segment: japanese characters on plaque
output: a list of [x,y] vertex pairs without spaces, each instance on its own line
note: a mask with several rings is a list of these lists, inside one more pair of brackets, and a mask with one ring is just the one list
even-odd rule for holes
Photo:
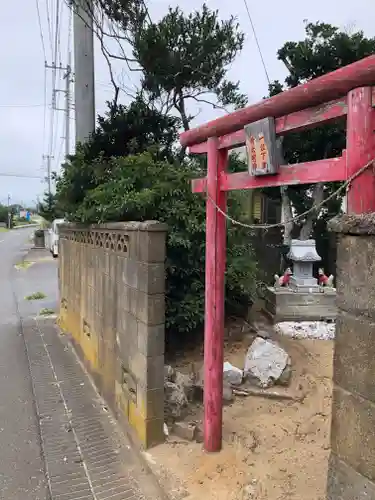
[[272,118],[266,118],[245,126],[246,146],[247,152],[249,173],[255,176],[275,174],[278,173],[279,167],[279,156],[276,141],[276,137],[275,120]]

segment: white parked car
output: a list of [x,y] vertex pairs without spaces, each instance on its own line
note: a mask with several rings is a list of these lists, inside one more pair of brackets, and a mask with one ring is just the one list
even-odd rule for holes
[[66,221],[63,219],[55,219],[52,224],[52,226],[50,230],[49,231],[49,248],[54,258],[58,257],[59,237],[59,225],[63,224]]

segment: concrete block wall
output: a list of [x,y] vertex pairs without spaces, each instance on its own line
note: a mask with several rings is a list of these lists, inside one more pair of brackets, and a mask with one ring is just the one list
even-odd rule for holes
[[337,263],[337,303],[338,309],[334,361],[334,380],[331,437],[331,453],[328,476],[327,500],[375,500],[375,214],[358,216],[343,216],[330,222],[330,229],[338,234]]
[[70,334],[77,351],[91,374],[101,394],[111,407],[120,421],[129,424],[144,447],[148,447],[163,441],[164,383],[165,282],[165,255],[166,225],[152,221],[141,223],[135,222],[106,224],[85,227],[69,224],[62,226],[60,230],[59,271],[60,305],[60,327]]

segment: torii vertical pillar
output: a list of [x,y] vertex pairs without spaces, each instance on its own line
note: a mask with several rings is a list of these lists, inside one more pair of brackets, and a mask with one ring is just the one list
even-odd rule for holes
[[204,398],[204,409],[205,413],[204,426],[204,446],[207,452],[215,452],[220,451],[222,443],[222,406],[223,384],[224,316],[226,248],[226,218],[217,208],[226,213],[226,193],[220,189],[220,176],[227,168],[228,150],[218,150],[218,138],[209,138],[208,142],[207,161],[206,241],[205,297],[206,305],[205,309],[204,376],[205,381]]
[[[346,156],[347,166],[347,178],[349,178],[375,157],[375,114],[372,104],[372,87],[361,87],[350,91],[348,97],[347,132]],[[361,173],[358,177],[352,181],[348,194],[347,205],[347,212],[350,214],[357,214],[375,212],[375,178],[373,168],[368,168],[365,172]]]

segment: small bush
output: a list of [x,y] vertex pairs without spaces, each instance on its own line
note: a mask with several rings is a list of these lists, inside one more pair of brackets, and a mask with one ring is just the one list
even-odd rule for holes
[[56,312],[52,309],[46,308],[44,308],[40,310],[39,315],[40,316],[48,316],[56,314],[54,313]]
[[33,300],[40,300],[46,298],[46,295],[42,292],[36,292],[26,297],[26,300],[30,301]]

